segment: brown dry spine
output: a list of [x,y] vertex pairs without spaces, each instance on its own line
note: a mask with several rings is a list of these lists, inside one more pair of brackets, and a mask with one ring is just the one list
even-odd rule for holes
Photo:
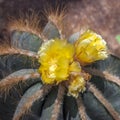
[[93,75],[98,76],[104,78],[109,81],[114,83],[120,86],[120,78],[109,73],[110,72],[105,71],[101,71],[96,69],[88,68],[84,68],[85,71]]
[[10,54],[8,55],[13,54],[18,54],[25,55],[31,57],[38,58],[38,55],[34,52],[26,50],[24,50],[16,48],[11,47],[7,45],[2,45],[4,46],[0,46],[0,51],[1,51],[0,55]]
[[31,78],[37,78],[41,75],[39,73],[35,72],[32,73],[20,76],[12,76],[12,75],[5,78],[0,81],[0,92],[3,93],[3,92],[8,93],[11,88],[15,85],[22,81],[23,82],[28,79]]
[[93,85],[89,82],[88,81],[89,91],[93,93],[93,94],[104,106],[114,119],[115,120],[120,120],[120,115],[119,114],[112,106],[104,97],[100,91]]
[[61,108],[63,102],[63,98],[65,93],[65,88],[62,83],[61,85],[60,83],[59,88],[57,98],[56,98],[53,111],[52,112],[51,120],[58,120]]
[[21,13],[18,19],[12,18],[10,18],[10,21],[8,25],[9,30],[12,31],[16,30],[20,31],[24,31],[29,32],[36,35],[41,38],[43,38],[41,34],[42,29],[40,25],[40,18],[39,13],[37,13],[33,11],[32,12],[29,16],[29,14],[25,14]]
[[54,9],[49,7],[48,11],[46,8],[44,11],[45,14],[48,19],[48,23],[50,21],[51,22],[56,26],[59,32],[61,38],[62,38],[66,37],[64,35],[65,30],[64,32],[64,26],[65,28],[63,21],[65,16],[66,8],[67,7],[63,7],[61,11],[60,10],[59,6],[58,5],[54,11]]
[[79,114],[82,120],[87,120],[87,116],[84,104],[83,103],[81,96],[80,96],[76,99],[78,108]]
[[28,99],[27,102],[28,103],[24,103],[21,109],[22,110],[18,112],[20,113],[15,114],[13,118],[13,120],[20,120],[20,119],[22,116],[23,115],[27,113],[31,107],[34,102],[39,99],[41,99],[45,96],[46,96],[49,91],[51,90],[52,86],[48,85],[44,85],[40,90],[36,91],[36,93],[28,98],[26,99]]

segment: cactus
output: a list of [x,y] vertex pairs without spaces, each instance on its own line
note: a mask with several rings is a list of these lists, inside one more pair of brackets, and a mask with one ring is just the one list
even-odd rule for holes
[[[106,45],[105,41],[100,36],[93,32],[89,30],[83,33],[79,32],[72,35],[67,39],[64,34],[66,29],[63,24],[64,22],[63,17],[64,17],[63,13],[53,12],[50,11],[48,15],[48,22],[43,30],[39,29],[39,17],[33,13],[31,16],[27,16],[27,21],[23,18],[16,20],[12,21],[9,27],[10,33],[10,37],[5,37],[6,30],[1,37],[0,54],[0,91],[1,95],[0,102],[0,116],[2,120],[21,120],[19,119],[28,120],[59,120],[114,120],[120,120],[120,83],[119,74],[120,62],[119,58],[113,56],[109,54]],[[54,60],[51,63],[51,59]],[[87,42],[83,41],[87,40]],[[20,101],[16,103],[16,101]]]

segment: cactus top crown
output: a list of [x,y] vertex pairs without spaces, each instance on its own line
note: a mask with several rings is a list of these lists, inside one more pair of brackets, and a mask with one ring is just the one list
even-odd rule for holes
[[56,85],[64,81],[68,86],[68,94],[73,96],[76,97],[77,97],[79,92],[83,92],[85,90],[85,86],[88,79],[90,79],[90,77],[86,77],[86,76],[90,76],[81,69],[81,65],[82,66],[89,64],[98,60],[104,59],[108,57],[106,43],[102,38],[101,36],[93,32],[94,31],[87,30],[80,36],[78,40],[76,40],[73,44],[68,42],[67,40],[62,39],[58,39],[58,38],[50,40],[44,43],[43,44],[38,52],[39,58],[39,63],[41,64],[38,71],[41,75],[41,76],[43,83],[48,84],[54,84]]

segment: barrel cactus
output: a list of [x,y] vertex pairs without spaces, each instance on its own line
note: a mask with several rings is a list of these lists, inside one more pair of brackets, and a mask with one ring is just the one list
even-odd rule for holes
[[21,120],[19,119],[26,120],[75,120],[120,120],[120,101],[119,103],[120,95],[120,76],[119,72],[120,68],[120,62],[119,58],[115,57],[110,54],[105,41],[101,36],[91,30],[87,30],[83,32],[75,33],[68,38],[67,39],[64,33],[68,30],[63,26],[64,21],[63,19],[64,15],[57,12],[49,12],[48,16],[48,22],[42,31],[39,27],[39,17],[33,14],[27,17],[27,19],[23,18],[16,20],[12,21],[9,27],[10,37],[6,37],[5,31],[1,37],[0,52],[0,95],[0,116],[2,120]]

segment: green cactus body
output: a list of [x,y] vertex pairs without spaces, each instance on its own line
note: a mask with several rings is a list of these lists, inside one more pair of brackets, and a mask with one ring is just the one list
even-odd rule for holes
[[17,31],[13,31],[12,36],[11,34],[12,38],[11,37],[12,41],[12,44],[11,42],[12,46],[23,49],[31,51],[36,52],[38,51],[40,46],[41,46],[42,42],[42,40],[40,40],[40,38],[33,34],[26,32]]
[[[5,92],[1,91],[0,102],[0,116],[2,120],[43,120],[112,120],[117,119],[115,120],[120,120],[120,101],[119,103],[120,97],[120,79],[116,77],[120,77],[119,70],[120,72],[120,60],[115,57],[110,55],[106,60],[101,61],[97,61],[92,64],[86,66],[82,66],[83,70],[89,72],[92,76],[90,80],[90,83],[86,84],[86,89],[84,92],[80,92],[78,99],[72,96],[68,96],[66,88],[63,84],[51,85],[46,85],[42,82],[41,77],[37,70],[40,65],[38,61],[37,57],[28,56],[24,55],[21,55],[17,54],[13,54],[9,55],[9,54],[0,56],[0,80],[1,78],[0,84],[4,85],[2,81],[9,80],[4,84],[10,83],[9,89],[6,88]],[[14,30],[16,31],[12,31],[11,38],[11,46],[18,49],[23,50],[31,51],[35,53],[38,52],[40,46],[44,43],[42,40],[43,38],[28,32],[20,31]],[[59,32],[54,24],[54,23],[48,21],[43,31],[44,37],[49,40],[49,39],[60,38]],[[76,40],[80,38],[80,32],[74,34],[70,37],[68,41],[73,44],[74,44]],[[96,93],[100,93],[97,98]],[[112,111],[116,114],[114,116],[111,111]],[[18,80],[17,84],[14,82]],[[1,87],[0,89],[5,90]],[[104,100],[99,98],[104,98]],[[3,97],[6,96],[6,99]],[[107,103],[107,105],[104,104]]]

